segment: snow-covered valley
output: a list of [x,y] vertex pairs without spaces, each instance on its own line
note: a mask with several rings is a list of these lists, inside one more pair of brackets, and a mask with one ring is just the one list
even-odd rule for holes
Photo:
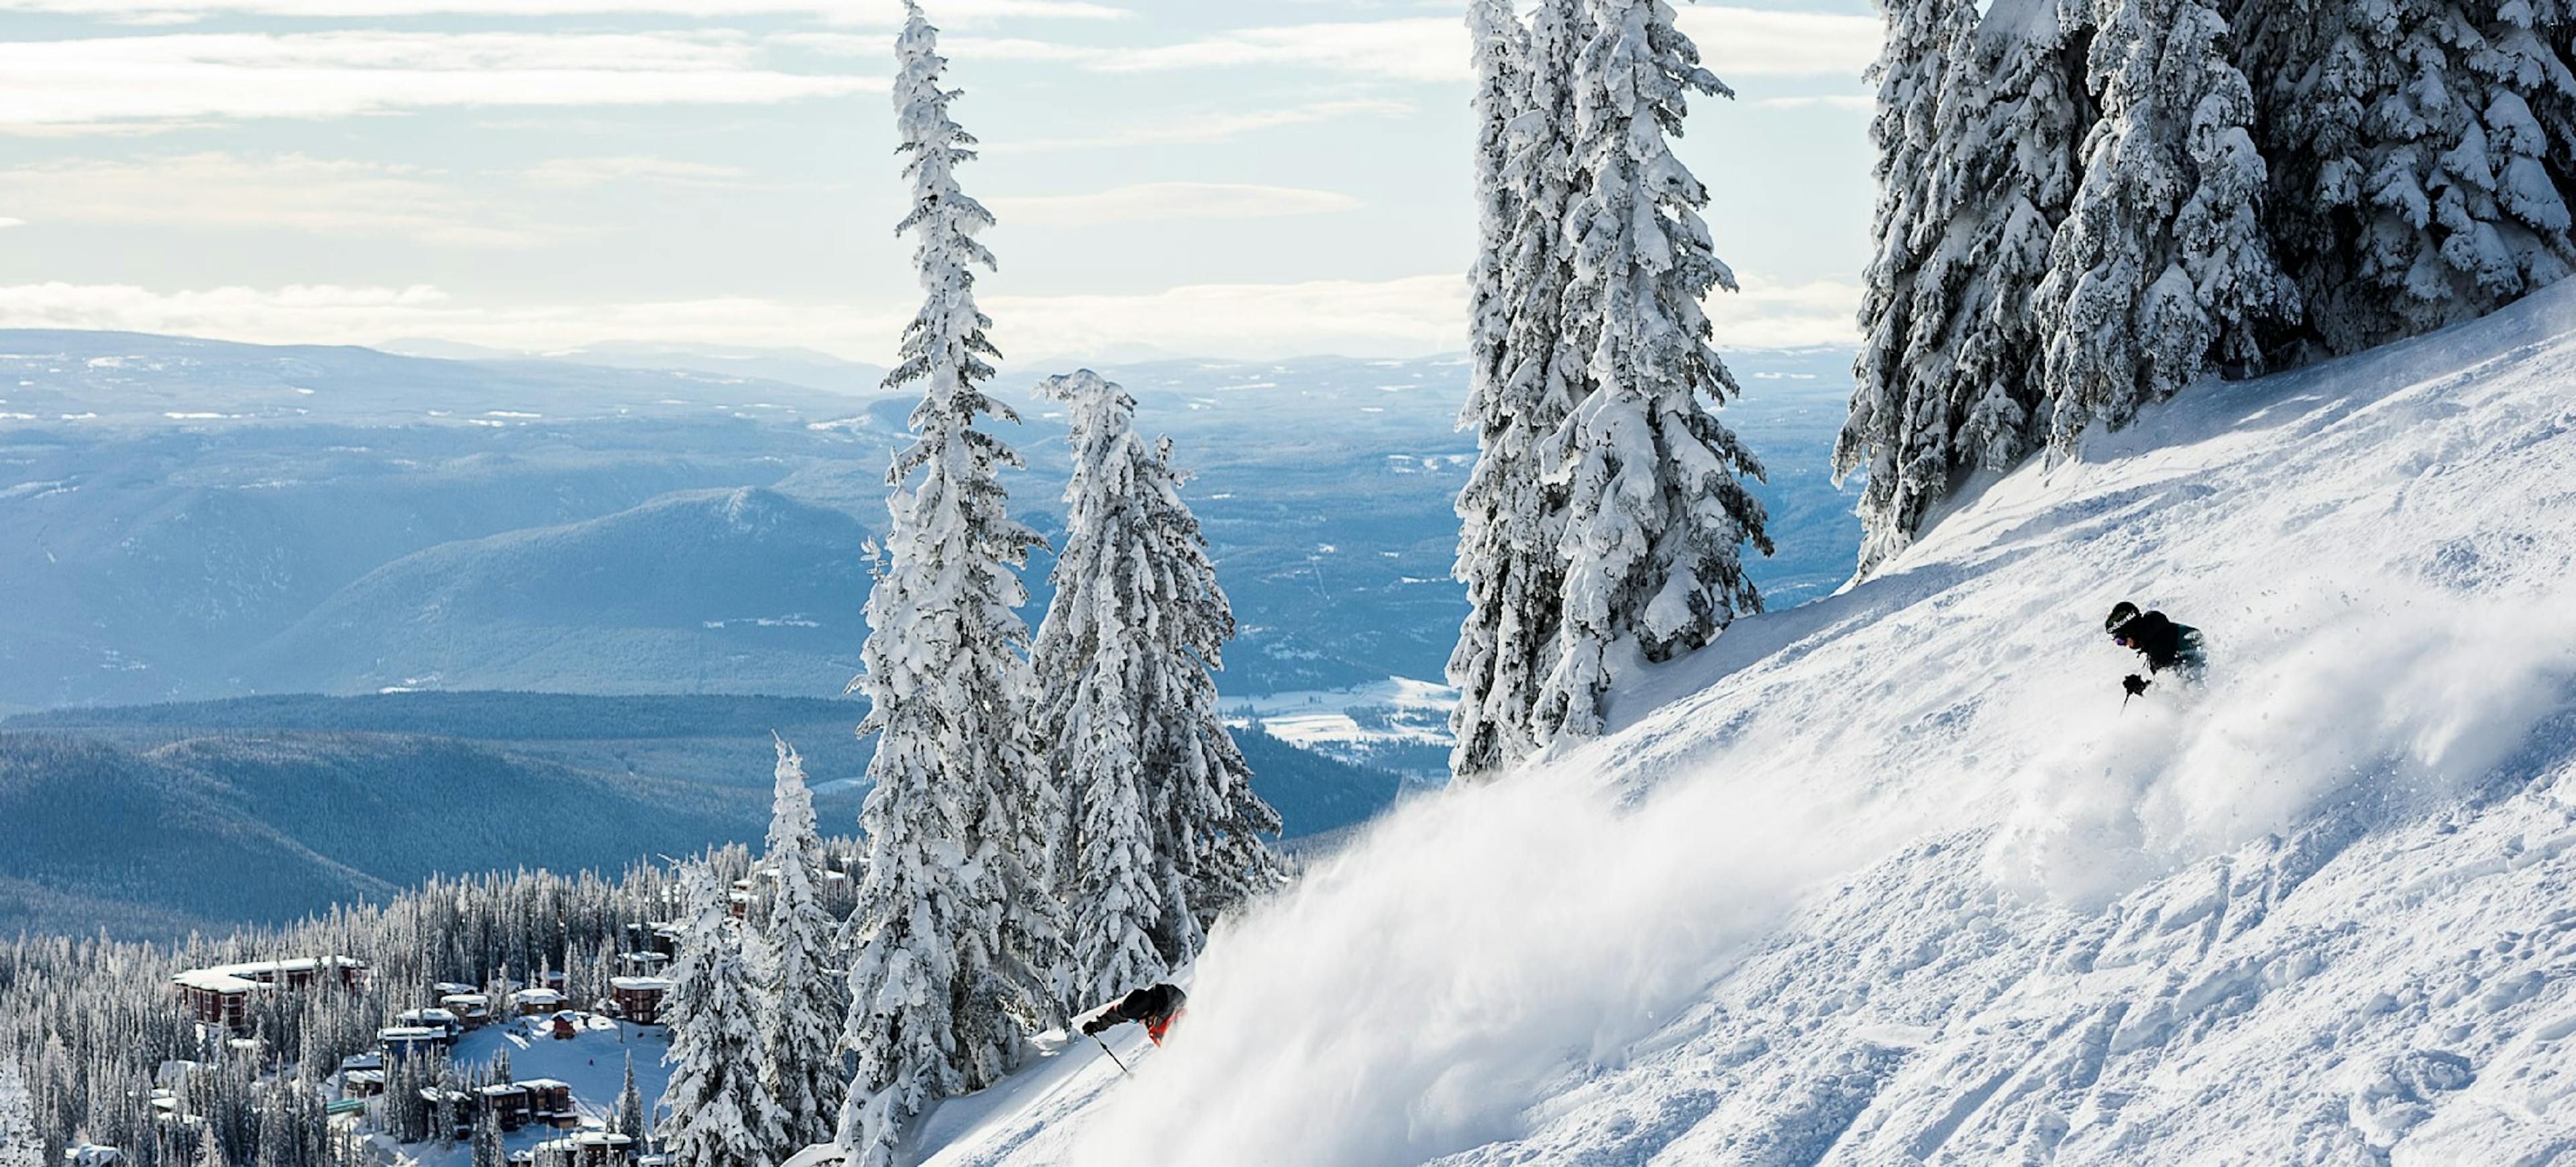
[[[926,1120],[920,1154],[932,1164],[2231,1162],[2541,1164],[2576,1154],[2576,620],[2565,581],[2576,552],[2576,289],[2560,288],[2470,325],[2287,375],[2197,388],[2067,462],[1983,484],[1875,579],[1827,600],[1739,621],[1712,649],[1627,683],[1613,709],[1619,733],[1494,782],[1412,801],[1281,897],[1223,929],[1196,965],[1188,1025],[1123,1077],[1083,1044]],[[2118,680],[2137,665],[2101,633],[2102,614],[2125,597],[2205,630],[2213,667],[2198,691],[2167,678],[2125,705]]]

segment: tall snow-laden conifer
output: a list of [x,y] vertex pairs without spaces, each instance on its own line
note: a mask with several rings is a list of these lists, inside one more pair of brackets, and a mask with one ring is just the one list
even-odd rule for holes
[[1889,37],[1876,74],[1881,88],[1873,137],[1879,149],[1880,200],[1861,322],[1865,337],[1850,414],[1837,442],[1832,467],[1838,476],[1866,468],[1858,510],[1865,527],[1858,574],[1867,575],[1912,542],[1928,513],[1971,470],[2000,471],[2017,464],[2044,436],[2044,337],[2030,316],[2031,297],[2048,272],[2049,243],[2073,193],[2082,121],[2080,74],[2065,62],[2064,37],[2053,0],[1996,0],[1981,17],[1969,0],[1919,0],[1889,8]]
[[761,1082],[760,997],[745,926],[735,918],[714,876],[703,864],[691,864],[686,872],[690,915],[671,969],[672,986],[666,1003],[670,1044],[663,1059],[672,1072],[662,1100],[668,1109],[658,1140],[676,1167],[767,1167],[785,1157],[781,1113]]
[[509,1167],[506,1148],[496,1108],[481,1107],[474,1121],[471,1145],[471,1167]]
[[[1474,106],[1478,129],[1472,172],[1479,198],[1479,248],[1470,272],[1470,393],[1458,424],[1477,433],[1480,458],[1455,503],[1461,523],[1455,574],[1468,588],[1470,609],[1447,668],[1461,695],[1453,714],[1452,773],[1462,777],[1503,768],[1512,761],[1506,740],[1526,734],[1525,719],[1512,717],[1516,704],[1525,708],[1532,681],[1521,666],[1529,646],[1514,643],[1512,585],[1522,566],[1513,531],[1538,517],[1519,513],[1511,505],[1528,499],[1540,472],[1524,427],[1525,404],[1511,390],[1515,360],[1508,344],[1526,273],[1512,244],[1526,195],[1512,180],[1513,122],[1530,103],[1529,38],[1507,0],[1472,0],[1467,13],[1477,85]],[[1551,560],[1554,548],[1539,548]]]
[[634,1140],[639,1148],[644,1147],[651,1136],[650,1126],[645,1117],[645,1108],[634,1076],[633,1055],[631,1050],[626,1053],[621,1088],[616,1098],[607,1125],[608,1132],[625,1135]]
[[781,740],[776,745],[773,810],[764,864],[771,877],[773,893],[766,928],[762,1027],[763,1083],[780,1108],[788,1147],[799,1147],[832,1139],[847,1082],[841,1077],[840,1032],[849,1008],[848,985],[833,969],[830,955],[837,926],[818,902],[813,880],[822,862],[822,845],[800,756]]
[[1950,85],[1964,77],[1944,66],[1969,43],[1961,28],[1975,17],[1973,0],[1887,0],[1881,53],[1868,75],[1878,88],[1870,136],[1876,154],[1872,257],[1864,273],[1860,323],[1864,338],[1854,366],[1856,388],[1832,458],[1837,476],[1867,466],[1858,510],[1865,526],[1860,568],[1865,573],[1905,544],[1931,501],[1946,491],[1951,476],[1953,424],[1946,374],[1951,352],[1949,305],[1941,287],[1952,257],[1953,198],[1964,193],[1948,181],[1941,149],[1972,149],[1970,142],[1942,139],[1957,105],[1973,95]]
[[43,1143],[36,1126],[35,1104],[18,1063],[13,1059],[0,1059],[0,1167],[43,1167]]
[[1068,534],[1054,576],[1056,591],[1032,652],[1042,689],[1040,736],[1054,745],[1053,767],[1071,802],[1061,886],[1070,907],[1074,999],[1095,1002],[1159,980],[1197,953],[1214,915],[1277,880],[1277,868],[1258,836],[1279,831],[1279,816],[1252,792],[1248,767],[1223,724],[1213,677],[1235,624],[1194,515],[1179,494],[1184,475],[1171,464],[1169,443],[1148,444],[1133,428],[1134,401],[1123,389],[1087,370],[1047,380],[1039,392],[1071,404],[1072,477],[1066,490]]
[[1973,273],[1961,303],[1954,371],[1961,431],[1951,448],[1957,463],[1988,471],[2007,470],[2045,442],[2049,411],[2046,400],[2046,337],[2033,312],[2034,299],[2049,270],[2053,235],[2070,207],[2081,173],[2080,149],[2089,113],[2080,72],[2068,62],[2068,33],[2055,0],[1993,0],[1978,24],[1974,44],[1952,61],[1952,73],[1972,72],[1982,86],[1954,78],[1951,86],[1976,95],[1946,103],[1944,141],[1964,140],[1967,146],[1948,168],[1973,227],[1967,266]]
[[2306,339],[2321,354],[2343,353],[2472,318],[2562,277],[2576,261],[2568,208],[2576,196],[2576,81],[2566,58],[2571,30],[2562,0],[2361,0],[2249,0],[2235,12],[2243,62],[2261,106],[2259,142],[2273,166],[2271,225],[2285,268],[2297,276],[2310,308]]
[[1047,791],[1026,730],[1027,632],[1015,610],[1025,595],[1015,570],[1042,539],[1009,516],[999,470],[1020,464],[1011,448],[974,425],[981,415],[1017,418],[981,390],[995,353],[974,296],[974,269],[994,262],[973,236],[994,221],[988,211],[958,188],[954,172],[974,141],[951,117],[934,27],[908,2],[893,90],[913,207],[898,229],[910,233],[925,304],[906,331],[889,387],[920,383],[924,397],[910,418],[914,439],[894,463],[886,563],[869,598],[862,687],[873,704],[860,732],[879,735],[863,821],[868,859],[852,922],[851,1003],[844,1039],[858,1056],[835,1139],[850,1163],[870,1167],[890,1163],[906,1122],[936,1098],[989,1085],[1004,1073],[1021,1049],[1023,1027],[1060,1013],[1046,983],[1058,943],[1046,875]]
[[1681,131],[1688,93],[1732,95],[1706,68],[1663,0],[1592,0],[1590,34],[1575,79],[1578,157],[1587,178],[1569,225],[1576,251],[1568,318],[1598,329],[1589,346],[1590,390],[1553,438],[1553,477],[1566,485],[1568,502],[1562,545],[1567,566],[1559,653],[1540,700],[1540,725],[1583,737],[1599,733],[1607,690],[1638,664],[1669,659],[1707,644],[1739,613],[1759,610],[1760,599],[1739,560],[1746,541],[1769,553],[1764,509],[1741,479],[1761,477],[1761,464],[1709,410],[1739,390],[1712,347],[1701,299],[1717,287],[1736,287],[1697,211],[1707,203],[1706,189],[1670,151],[1666,138]]
[[2046,366],[2054,449],[2071,453],[2089,424],[2124,427],[2145,404],[2165,399],[2221,361],[2243,371],[2260,365],[2259,329],[2297,315],[2297,292],[2277,266],[2258,214],[2267,171],[2247,129],[2253,115],[2251,87],[2225,54],[2226,22],[2200,0],[2099,0],[2088,68],[2101,112],[2085,140],[2083,180],[2052,243],[2051,270],[2036,299],[2037,314],[2051,333]]
[[[1461,696],[1453,714],[1452,773],[1465,778],[1505,770],[1543,745],[1556,727],[1541,722],[1537,703],[1557,658],[1563,596],[1565,486],[1548,478],[1548,444],[1587,386],[1584,328],[1568,315],[1567,293],[1575,271],[1567,225],[1583,176],[1575,151],[1575,76],[1590,26],[1585,0],[1540,0],[1520,44],[1517,96],[1504,129],[1502,167],[1496,181],[1507,197],[1487,201],[1486,213],[1507,209],[1511,218],[1491,240],[1490,266],[1503,327],[1460,420],[1477,431],[1480,455],[1456,503],[1462,524],[1455,575],[1467,585],[1470,610],[1447,669]],[[1488,72],[1480,112],[1490,120],[1502,98],[1492,95],[1492,73],[1503,72],[1498,48],[1480,36],[1481,72]],[[1479,25],[1500,34],[1502,13],[1486,13]],[[1480,168],[1491,147],[1480,137]]]

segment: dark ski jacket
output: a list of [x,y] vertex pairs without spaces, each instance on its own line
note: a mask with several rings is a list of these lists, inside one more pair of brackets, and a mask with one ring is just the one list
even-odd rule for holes
[[2145,656],[2150,673],[2179,668],[2198,669],[2204,662],[2201,634],[2196,629],[2175,623],[2160,611],[2148,611],[2120,625],[2114,633],[2121,643]]
[[1187,996],[1179,987],[1161,982],[1151,987],[1132,991],[1082,1026],[1086,1034],[1094,1034],[1119,1024],[1134,1022],[1144,1024],[1150,1038],[1159,1045],[1171,1025],[1185,1012]]

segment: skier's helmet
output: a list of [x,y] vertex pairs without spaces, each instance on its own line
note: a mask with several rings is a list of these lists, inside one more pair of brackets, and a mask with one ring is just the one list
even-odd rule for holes
[[2140,611],[2134,603],[2123,600],[2112,609],[2104,624],[2105,631],[2116,634],[2121,627],[2140,615]]

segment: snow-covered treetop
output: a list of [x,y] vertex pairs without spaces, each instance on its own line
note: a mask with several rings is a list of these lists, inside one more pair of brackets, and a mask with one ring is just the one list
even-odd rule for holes
[[[905,173],[912,183],[912,208],[896,229],[914,235],[916,271],[927,300],[905,332],[899,361],[884,380],[889,388],[927,379],[924,399],[911,420],[923,439],[898,457],[895,474],[900,479],[933,455],[936,441],[952,440],[941,421],[963,424],[982,412],[1017,420],[1009,407],[985,396],[974,386],[994,373],[985,358],[999,355],[984,333],[992,322],[974,305],[974,267],[994,268],[994,256],[973,237],[996,222],[989,210],[957,187],[955,167],[975,158],[975,138],[950,118],[949,103],[958,93],[941,85],[946,59],[937,52],[937,33],[917,3],[907,1],[907,20],[897,42],[898,74],[892,87],[902,154],[907,156]],[[981,447],[992,440],[967,433],[954,439]]]

